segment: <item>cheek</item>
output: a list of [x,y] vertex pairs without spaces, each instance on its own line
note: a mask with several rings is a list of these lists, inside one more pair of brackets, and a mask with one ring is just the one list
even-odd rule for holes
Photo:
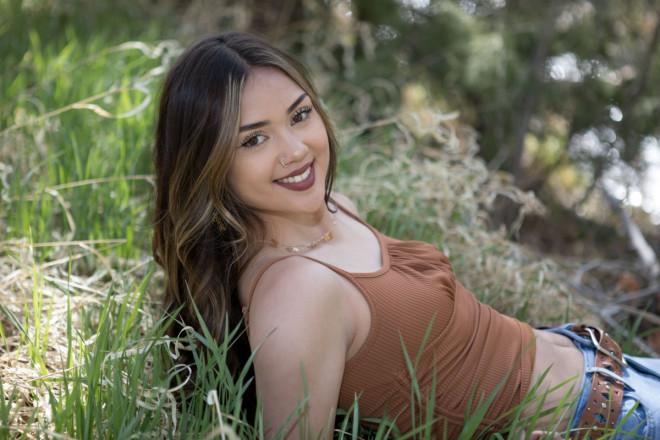
[[329,148],[329,141],[327,133],[325,126],[321,120],[317,119],[313,128],[314,138],[314,143],[318,146],[324,148]]
[[246,175],[241,165],[241,161],[236,159],[235,159],[229,171],[228,179],[227,181],[229,189],[235,194],[240,197],[246,184],[244,176]]
[[269,158],[258,154],[237,154],[231,167],[229,172],[228,179],[229,188],[238,196],[243,199],[250,194],[251,191],[264,191],[264,185],[267,185],[271,177],[271,171],[268,166]]

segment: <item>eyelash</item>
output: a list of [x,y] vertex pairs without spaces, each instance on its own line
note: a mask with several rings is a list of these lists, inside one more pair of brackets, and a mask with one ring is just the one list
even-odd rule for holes
[[305,118],[301,121],[296,123],[300,123],[306,121],[309,117],[311,115],[312,109],[310,106],[304,106],[295,111],[295,113],[291,116],[292,121],[297,117],[305,113],[307,114]]
[[248,145],[250,142],[260,136],[264,136],[266,135],[262,132],[255,132],[246,136],[241,143],[241,147],[249,148],[254,147],[255,147],[261,144],[261,143],[254,145]]
[[[312,110],[312,106],[305,106],[296,110],[291,117],[291,125],[299,124],[307,121],[311,114]],[[265,132],[254,132],[246,136],[242,141],[240,145],[245,148],[253,148],[259,146],[263,142],[253,145],[247,145],[255,139],[260,136],[265,136]],[[304,114],[307,114],[302,120],[298,122],[294,122],[296,118]]]

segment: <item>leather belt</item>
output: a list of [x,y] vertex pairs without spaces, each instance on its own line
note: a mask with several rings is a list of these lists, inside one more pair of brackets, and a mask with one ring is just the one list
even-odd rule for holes
[[[620,412],[624,390],[624,384],[606,373],[595,371],[593,374],[591,388],[585,408],[572,438],[574,440],[585,440],[602,437],[605,429],[610,430],[614,429]],[[592,341],[596,349],[594,367],[606,370],[621,378],[623,367],[627,365],[619,345],[611,339],[605,331],[596,327],[581,324],[572,326],[569,330]]]

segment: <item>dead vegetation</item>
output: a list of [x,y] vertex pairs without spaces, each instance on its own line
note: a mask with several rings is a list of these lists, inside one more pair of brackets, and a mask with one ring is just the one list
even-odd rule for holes
[[[634,265],[608,261],[556,261],[512,241],[527,214],[543,215],[544,209],[534,195],[515,188],[509,175],[490,171],[476,155],[478,146],[474,132],[461,124],[460,114],[442,112],[423,99],[415,99],[416,84],[404,88],[385,78],[372,78],[368,88],[356,88],[331,72],[350,73],[355,63],[351,40],[360,39],[368,57],[374,31],[348,19],[344,10],[324,15],[313,9],[297,13],[318,17],[280,36],[283,47],[299,45],[301,57],[313,72],[325,97],[333,94],[331,109],[343,138],[342,164],[336,188],[356,200],[361,214],[386,233],[407,239],[420,239],[432,242],[448,255],[461,282],[496,309],[539,326],[573,321],[603,324],[624,335],[639,316],[643,330],[660,326],[657,308],[645,313],[646,299],[658,296],[656,285],[639,280]],[[125,315],[137,315],[132,342],[121,347],[109,345],[103,359],[143,354],[156,344],[141,345],[140,335],[149,335],[160,315],[159,273],[151,260],[149,248],[139,249],[140,259],[126,262],[113,253],[114,241],[51,243],[47,259],[35,258],[35,247],[26,236],[0,242],[0,373],[4,398],[0,411],[11,436],[69,438],[55,432],[54,415],[72,383],[61,379],[90,364],[102,312],[111,302],[118,311],[106,315],[126,326]],[[197,23],[205,29],[217,29],[219,23],[232,23],[234,28],[244,29],[254,20],[248,7],[210,8],[208,2],[200,0],[185,8],[186,23]],[[140,385],[139,407],[165,412],[174,424],[172,393],[150,385],[152,360],[144,362],[144,381]],[[497,198],[512,201],[508,226],[492,229],[491,212]],[[660,348],[657,333],[650,333],[649,340],[631,336],[632,346],[649,353]],[[4,149],[0,171],[9,169],[20,153],[20,149]],[[5,228],[10,211],[0,206],[0,227]],[[310,32],[326,25],[330,19],[334,33]],[[105,338],[127,329],[114,323]],[[2,203],[14,197],[4,184]],[[151,274],[151,282],[144,291],[136,288]],[[112,380],[98,379],[103,387],[112,387]],[[130,378],[121,375],[120,393]],[[65,193],[61,198],[61,206],[71,205]],[[617,275],[624,268],[633,280]],[[64,231],[53,231],[53,236],[67,237]],[[279,18],[261,17],[262,22]],[[401,102],[399,109],[390,102]]]

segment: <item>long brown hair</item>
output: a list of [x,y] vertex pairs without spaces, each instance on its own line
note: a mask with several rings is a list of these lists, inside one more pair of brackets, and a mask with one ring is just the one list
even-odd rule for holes
[[[263,239],[264,225],[256,215],[237,198],[228,184],[228,177],[238,140],[241,98],[244,83],[252,68],[259,66],[275,67],[285,73],[307,93],[326,127],[330,146],[330,163],[325,184],[327,205],[335,173],[337,142],[329,120],[319,101],[317,92],[300,64],[282,51],[249,34],[231,32],[203,39],[186,50],[171,69],[162,88],[153,154],[156,178],[153,249],[155,261],[164,268],[166,275],[165,305],[168,310],[180,310],[176,322],[168,331],[175,336],[183,325],[200,329],[197,313],[218,343],[224,343],[226,328],[235,329],[243,323],[237,289],[238,281],[246,263],[256,251],[256,243]],[[242,368],[250,352],[244,333],[242,337],[232,343],[226,365],[235,376]]]

